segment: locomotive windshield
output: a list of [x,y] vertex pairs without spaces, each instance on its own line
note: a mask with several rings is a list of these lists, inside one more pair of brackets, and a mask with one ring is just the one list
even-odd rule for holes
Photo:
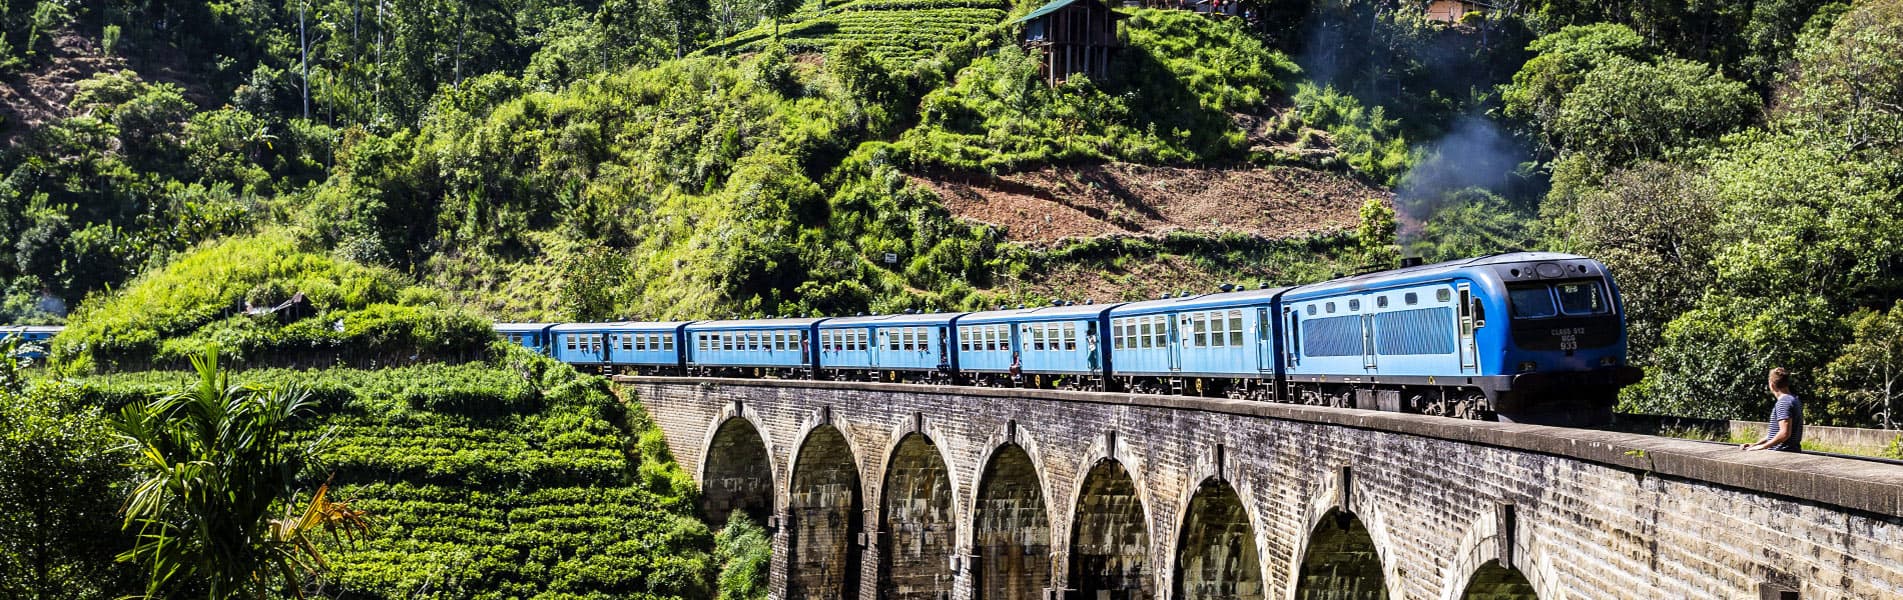
[[1609,302],[1602,285],[1598,281],[1584,280],[1553,283],[1516,284],[1509,286],[1509,297],[1513,319],[1538,319],[1559,316],[1581,316],[1602,315],[1610,312]]

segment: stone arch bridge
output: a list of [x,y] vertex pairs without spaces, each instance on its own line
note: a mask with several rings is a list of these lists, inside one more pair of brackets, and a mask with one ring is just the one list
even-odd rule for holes
[[1903,467],[1819,456],[1739,452],[1735,447],[1638,435],[1201,398],[838,382],[665,378],[621,378],[666,433],[672,453],[702,483],[704,509],[716,523],[741,510],[773,532],[772,597],[790,600],[1259,599],[1265,600],[1711,598],[1903,598]]

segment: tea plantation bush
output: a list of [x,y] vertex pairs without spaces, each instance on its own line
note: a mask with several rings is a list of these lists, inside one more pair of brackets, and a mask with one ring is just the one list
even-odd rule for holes
[[[235,379],[251,385],[298,383],[315,391],[325,414],[305,435],[332,435],[323,473],[307,473],[311,486],[333,476],[339,497],[373,513],[380,527],[365,543],[334,545],[327,594],[344,598],[613,598],[662,599],[711,597],[715,571],[712,532],[694,516],[696,493],[692,481],[667,455],[663,440],[638,405],[623,405],[602,379],[581,374],[569,367],[499,342],[492,350],[500,359],[456,365],[433,364],[377,370],[334,369],[322,370],[264,369],[239,372]],[[190,378],[180,371],[101,375],[78,383],[97,404],[113,405],[183,386]]]
[[[71,316],[68,328],[51,347],[54,359],[79,372],[100,368],[181,366],[188,356],[215,342],[233,364],[331,364],[341,360],[392,362],[477,355],[494,336],[486,322],[459,309],[446,307],[439,292],[411,286],[395,271],[342,260],[306,248],[291,234],[279,229],[252,236],[229,238],[185,254],[165,269],[148,272],[115,294],[94,297]],[[308,304],[273,313],[263,311],[293,300],[300,293]]]

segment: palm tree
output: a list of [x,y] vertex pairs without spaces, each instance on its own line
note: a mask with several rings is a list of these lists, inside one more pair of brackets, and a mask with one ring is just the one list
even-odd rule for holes
[[328,501],[328,482],[318,488],[300,508],[296,486],[299,475],[323,449],[328,435],[298,441],[292,433],[315,411],[308,392],[297,387],[263,388],[230,385],[229,375],[218,368],[216,347],[191,360],[199,376],[197,386],[123,409],[113,426],[137,454],[132,466],[144,475],[126,502],[124,528],[138,530],[135,547],[119,556],[119,560],[139,562],[148,571],[147,597],[182,586],[204,589],[213,600],[240,597],[264,598],[273,590],[287,590],[301,598],[304,580],[328,567],[315,542],[319,531],[350,541],[368,532],[368,516],[345,503]]

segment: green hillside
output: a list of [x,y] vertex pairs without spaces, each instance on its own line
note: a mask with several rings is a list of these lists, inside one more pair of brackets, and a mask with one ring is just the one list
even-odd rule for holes
[[[1577,252],[1605,260],[1623,289],[1633,362],[1648,373],[1622,400],[1621,410],[1717,418],[1762,418],[1766,369],[1790,368],[1814,423],[1897,427],[1903,334],[1903,24],[1903,0],[1611,4],[1565,0],[1507,3],[1446,24],[1399,0],[1241,1],[1247,19],[1120,6],[1119,49],[1104,73],[1049,85],[1009,18],[1029,5],[971,0],[866,0],[839,4],[718,0],[560,0],[365,2],[26,0],[0,12],[0,323],[66,323],[36,387],[6,365],[0,476],[0,493],[22,504],[53,484],[89,514],[111,514],[127,480],[100,402],[123,404],[178,378],[167,371],[214,343],[230,364],[264,369],[246,377],[322,383],[347,491],[389,515],[392,528],[346,556],[330,581],[353,597],[702,596],[715,579],[706,527],[689,522],[686,494],[635,420],[592,379],[493,347],[484,321],[831,315],[1141,298],[1223,284],[1306,283],[1415,254],[1434,261],[1523,248]],[[0,544],[74,556],[50,596],[112,596],[137,576],[96,561],[126,540],[77,518],[51,531],[0,519]],[[758,556],[757,548],[727,548],[718,557]]]
[[[974,35],[1000,24],[1011,6],[1007,0],[851,0],[831,6],[809,5],[809,11],[794,14],[797,21],[779,26],[777,42],[793,53],[825,53],[843,42],[863,44],[870,53],[896,66],[909,66],[921,60],[939,56],[950,47],[967,43]],[[703,49],[702,53],[756,52],[776,41],[773,23],[760,25]]]
[[[377,528],[365,542],[334,544],[327,593],[346,598],[445,597],[472,598],[706,598],[713,576],[711,531],[696,519],[692,483],[666,455],[665,446],[638,406],[623,406],[601,379],[581,375],[564,365],[499,345],[493,361],[451,366],[431,365],[375,370],[253,370],[236,378],[247,385],[301,385],[315,393],[322,412],[304,428],[306,438],[329,435],[331,449],[321,457],[322,471],[308,474],[311,487],[330,478],[335,496],[375,516]],[[85,398],[111,406],[190,385],[190,373],[151,372],[90,378],[80,383]]]

